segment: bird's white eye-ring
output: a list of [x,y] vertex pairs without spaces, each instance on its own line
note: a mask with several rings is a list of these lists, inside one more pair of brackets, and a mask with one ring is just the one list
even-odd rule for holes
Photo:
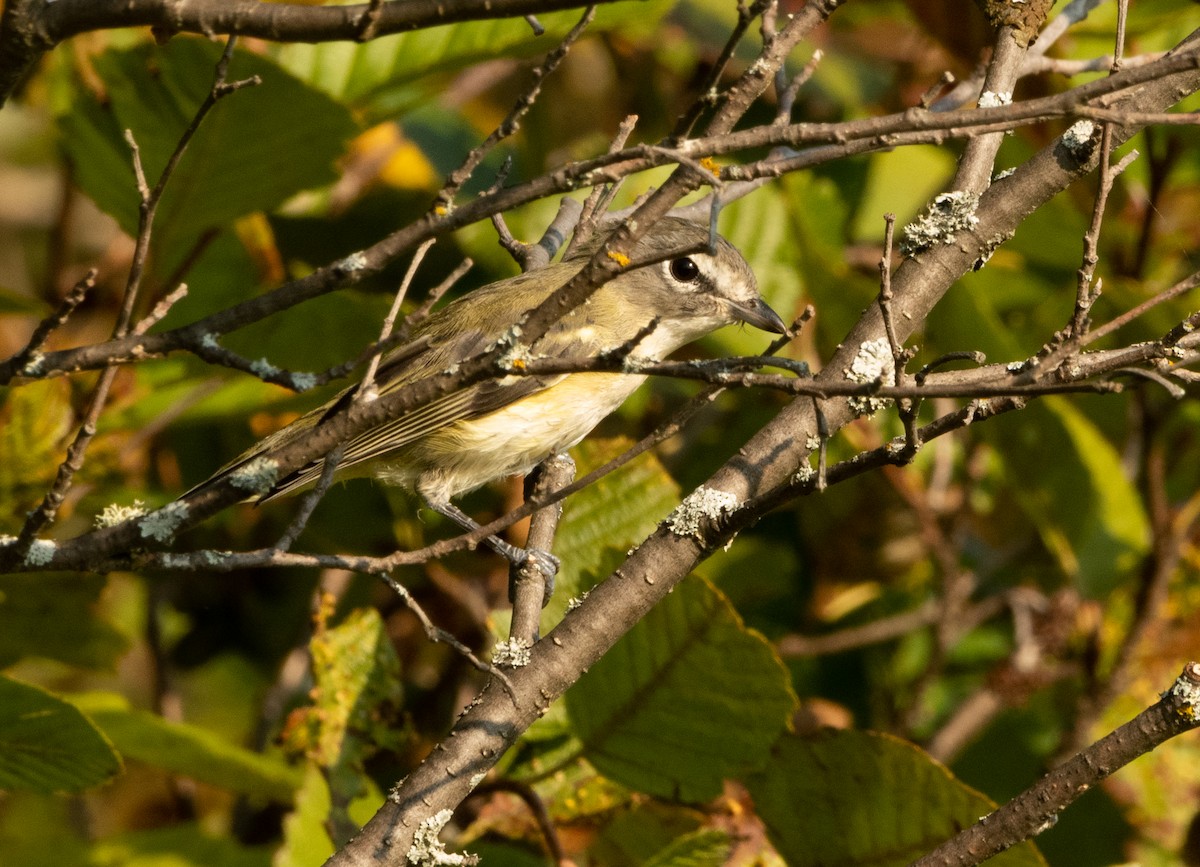
[[693,259],[689,257],[682,257],[670,261],[669,266],[669,271],[672,277],[676,280],[683,283],[690,283],[695,281],[700,275],[700,271],[699,267]]

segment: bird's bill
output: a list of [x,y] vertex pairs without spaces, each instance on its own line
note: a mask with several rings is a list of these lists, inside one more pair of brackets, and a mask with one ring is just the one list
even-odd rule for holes
[[728,302],[729,309],[735,320],[743,322],[769,332],[780,334],[790,334],[787,326],[778,314],[760,298],[745,302]]

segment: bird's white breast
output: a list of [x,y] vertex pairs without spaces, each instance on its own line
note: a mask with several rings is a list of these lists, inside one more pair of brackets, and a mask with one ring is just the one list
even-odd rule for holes
[[451,498],[496,478],[527,472],[552,453],[564,451],[581,441],[601,420],[614,411],[646,378],[633,374],[571,373],[551,387],[484,416],[458,422],[414,445],[406,467],[381,467],[381,475],[406,484],[413,477],[414,462],[427,468],[416,476],[418,490]]

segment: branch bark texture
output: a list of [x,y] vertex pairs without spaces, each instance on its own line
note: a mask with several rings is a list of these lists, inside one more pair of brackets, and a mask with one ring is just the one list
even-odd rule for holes
[[[308,42],[358,41],[458,22],[515,17],[594,5],[576,0],[395,0],[378,4],[336,6],[265,3],[254,0],[130,0],[119,4],[80,0],[58,0],[52,3],[35,0],[19,0],[6,4],[6,13],[0,23],[0,107],[37,59],[63,41],[83,33],[112,28],[148,26],[162,39],[178,33],[194,33],[209,37],[221,35],[243,35],[279,42]],[[595,0],[602,4],[615,0]]]

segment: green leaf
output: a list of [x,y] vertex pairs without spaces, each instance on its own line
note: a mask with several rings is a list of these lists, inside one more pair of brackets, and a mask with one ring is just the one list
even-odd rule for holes
[[[320,867],[336,849],[328,833],[328,821],[333,807],[328,786],[321,770],[316,764],[309,762],[304,771],[303,782],[296,794],[293,811],[283,819],[283,842],[272,863],[273,867]],[[351,803],[346,812],[361,828],[383,804],[383,795],[369,778],[364,778],[364,795]]]
[[[261,86],[245,88],[222,99],[205,119],[169,183],[157,214],[154,244],[167,268],[207,230],[222,228],[236,218],[253,211],[273,209],[296,192],[334,180],[334,162],[357,127],[346,109],[298,80],[264,57],[237,51],[228,74],[231,81],[259,75]],[[209,91],[221,47],[201,39],[177,37],[164,46],[142,45],[130,50],[109,50],[95,60],[95,69],[103,83],[106,97],[103,104],[85,88],[59,121],[63,145],[74,160],[78,184],[130,234],[136,232],[139,205],[125,129],[131,129],[138,144],[148,183],[153,187],[180,137]]]
[[320,771],[315,764],[308,763],[302,785],[296,794],[293,811],[283,820],[283,843],[277,855],[275,867],[318,867],[334,852],[335,848],[325,827],[331,806],[328,788]]
[[71,702],[89,715],[125,758],[134,759],[238,793],[278,802],[290,802],[300,782],[300,772],[281,761],[235,746],[206,729],[184,723],[169,722],[151,713],[130,708],[124,697],[110,693],[89,693],[72,697]]
[[85,832],[78,820],[78,801],[56,795],[40,795],[27,792],[6,792],[3,796],[3,807],[0,811],[0,848],[6,863],[26,867],[60,867],[87,863],[86,845],[83,836]]
[[690,802],[705,801],[720,793],[723,780],[760,766],[788,721],[796,703],[785,668],[763,637],[746,629],[726,598],[704,580],[693,575],[682,582],[605,655],[565,696],[571,722],[589,760],[609,778],[652,795]]
[[732,848],[732,841],[729,834],[721,830],[705,829],[678,838],[646,862],[644,867],[721,867],[726,863]]
[[[941,191],[954,170],[954,158],[947,150],[933,146],[916,146],[902,148],[889,152],[871,155],[865,190],[859,200],[851,231],[853,238],[865,241],[882,241],[885,232],[884,213],[894,213],[897,218],[895,231],[897,242],[901,238],[904,225],[912,220],[936,193]],[[896,178],[904,178],[908,183],[896,184]]]
[[644,867],[651,859],[669,853],[675,842],[703,832],[699,827],[699,814],[695,811],[651,800],[643,799],[629,809],[615,812],[612,819],[600,832],[588,851],[591,863],[602,864],[606,867]]
[[[647,537],[679,501],[679,489],[654,455],[644,454],[566,500],[553,551],[563,562],[556,579],[556,593],[543,615],[542,624],[544,633],[561,619],[569,598],[585,591],[608,573],[601,568],[607,548],[615,547],[623,550]],[[634,443],[623,436],[609,439],[589,439],[573,450],[579,477],[623,453]]]
[[352,612],[336,627],[319,626],[310,646],[315,683],[311,693],[315,704],[305,712],[304,724],[298,725],[291,744],[302,748],[324,768],[357,765],[384,743],[398,746],[405,736],[393,726],[395,710],[403,704],[399,661],[377,610],[363,607]]
[[783,192],[791,205],[796,234],[796,256],[801,260],[828,270],[828,274],[821,275],[836,280],[846,278],[852,270],[846,261],[844,253],[845,226],[850,218],[849,191],[830,178],[807,173],[794,173],[781,178]]
[[270,867],[273,858],[268,847],[246,847],[227,836],[215,836],[202,830],[195,823],[170,827],[125,833],[99,842],[93,846],[88,867],[211,867],[216,864],[225,867]]
[[[387,36],[360,45],[347,42],[330,42],[318,44],[291,43],[274,48],[274,57],[293,74],[338,99],[367,110],[372,117],[393,116],[422,99],[436,73],[452,72],[481,61],[507,57],[534,57],[551,51],[580,18],[580,11],[571,10],[538,16],[546,32],[535,38],[528,23],[518,18],[472,21]],[[669,0],[639,3],[636,15],[630,15],[625,5],[619,9],[601,7],[589,32],[618,29],[649,31],[673,5]]]
[[927,351],[932,358],[941,352],[957,351],[969,348],[984,352],[989,362],[1023,360],[1028,354],[1022,346],[1017,333],[1004,321],[998,308],[1007,303],[1012,293],[1032,284],[1044,292],[1052,292],[1052,287],[1039,283],[1035,276],[1024,273],[1016,274],[1011,268],[1001,267],[994,259],[983,271],[963,278],[960,285],[951,289],[931,314],[927,327]]
[[23,658],[43,657],[86,668],[113,670],[118,657],[126,650],[127,640],[114,626],[98,618],[92,609],[105,586],[105,578],[99,575],[26,573],[0,576],[0,667],[6,667]]
[[805,598],[801,588],[806,576],[804,566],[793,547],[763,532],[741,535],[729,549],[717,552],[697,568],[697,573],[708,579],[722,592],[726,594],[739,613],[768,636],[774,638],[794,627],[795,612],[803,610]]
[[[959,781],[943,766],[912,745],[892,736],[865,732],[831,730],[809,738],[788,733],[778,741],[765,768],[744,779],[774,845],[791,867],[887,867],[907,864],[996,808],[991,801]],[[1046,863],[1028,841],[988,861],[989,867],[1037,867]]]
[[121,771],[121,759],[104,736],[91,721],[72,705],[38,687],[0,675],[0,789],[13,791],[22,790],[43,793],[79,791],[103,782]]
[[1016,418],[999,420],[986,431],[989,440],[1005,457],[1005,472],[1013,484],[1016,498],[1067,576],[1079,582],[1080,589],[1090,598],[1101,599],[1129,575],[1149,546],[1149,523],[1134,483],[1126,477],[1119,453],[1090,420],[1074,404],[1060,398],[1046,398],[1030,406]]
[[32,382],[18,388],[6,389],[0,393],[0,453],[5,457],[0,462],[0,519],[4,520],[3,529],[16,534],[25,521],[27,512],[43,498],[65,453],[65,442],[76,424],[71,402],[71,387],[69,382],[53,379]]
[[[1091,598],[1101,598],[1134,568],[1149,546],[1148,522],[1137,488],[1125,474],[1120,455],[1112,443],[1075,402],[1051,396],[1034,402],[1022,412],[999,418],[978,430],[1003,458],[1004,472],[1018,504],[1061,568]],[[991,361],[1016,360],[1027,356],[1013,330],[997,310],[1002,307],[1025,309],[1033,302],[1024,293],[1046,294],[1054,284],[1040,280],[1025,259],[1019,273],[1010,268],[992,268],[966,278],[966,291],[951,291],[931,318],[927,333],[939,352],[972,347],[984,350]]]

